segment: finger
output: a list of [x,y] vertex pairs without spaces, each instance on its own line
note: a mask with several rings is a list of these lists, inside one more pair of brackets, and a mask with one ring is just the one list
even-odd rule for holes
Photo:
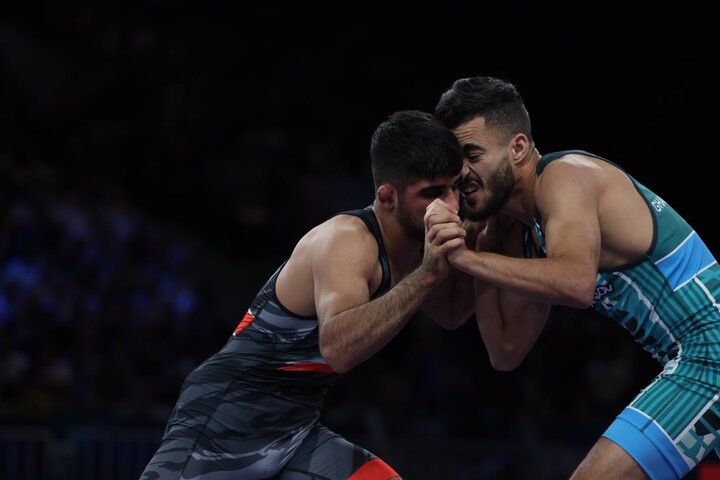
[[438,223],[429,228],[425,236],[434,238],[439,232],[446,230],[451,230],[455,232],[461,233],[463,235],[467,234],[466,230],[459,224],[456,222],[446,222],[442,223]]
[[447,227],[453,224],[443,223],[438,223],[433,225],[428,229],[426,229],[426,242],[432,243],[439,232]]
[[463,239],[459,238],[451,239],[439,246],[438,253],[444,256],[452,252],[465,248],[465,243]]
[[426,214],[429,212],[441,212],[446,211],[452,214],[457,215],[459,214],[458,210],[451,207],[440,198],[435,198],[426,208]]
[[447,207],[447,205],[443,200],[439,198],[435,198],[426,208],[426,211],[429,210],[437,208]]
[[434,234],[433,238],[430,241],[431,243],[436,245],[443,244],[448,241],[452,239],[460,239],[464,241],[467,233],[463,228],[458,226],[455,224],[445,224],[446,226],[437,230]]
[[429,209],[438,209],[438,208],[446,210],[456,215],[460,212],[454,208],[450,207],[445,201],[440,198],[436,198],[426,207],[426,211]]
[[430,228],[434,225],[440,223],[454,222],[460,224],[461,224],[461,220],[459,216],[447,209],[434,208],[427,211],[424,217],[424,221],[426,229]]

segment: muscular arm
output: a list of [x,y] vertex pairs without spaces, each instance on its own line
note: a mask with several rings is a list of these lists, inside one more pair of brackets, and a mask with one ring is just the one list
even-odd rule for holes
[[541,259],[514,258],[496,253],[463,251],[450,260],[453,265],[478,279],[486,281],[511,292],[537,302],[584,308],[592,303],[600,253],[600,231],[598,217],[598,201],[600,189],[592,166],[574,164],[557,161],[548,167],[536,184],[535,193],[536,204],[543,216],[547,258]]
[[465,324],[473,312],[473,278],[461,271],[453,269],[443,282],[430,293],[420,309],[436,323],[446,329],[456,329]]
[[522,228],[519,222],[502,231],[488,234],[487,226],[479,241],[478,250],[458,249],[450,253],[449,260],[452,265],[473,277],[476,318],[492,364],[496,369],[509,370],[520,364],[536,341],[544,326],[552,303],[586,308],[592,301],[599,259],[600,245],[600,233],[597,209],[601,189],[595,177],[592,165],[557,162],[544,172],[535,189],[536,203],[545,220],[544,230],[548,256],[544,259],[522,259]]
[[[532,301],[500,288],[493,284],[475,279],[474,284],[474,292],[476,321],[492,365],[496,370],[512,370],[520,364],[537,340],[545,324],[551,307],[547,304]],[[490,220],[478,243],[478,249],[493,249],[503,254],[518,257],[522,257],[522,226],[518,221],[506,227],[498,225],[494,218]]]
[[[446,329],[455,329],[465,324],[473,312],[474,305],[473,298],[473,278],[461,270],[452,269],[445,279],[429,294],[420,309],[425,313],[437,324]],[[465,244],[474,247],[478,231],[477,224],[466,223],[461,225],[459,216],[454,212],[449,210],[444,202],[437,200],[437,202],[443,205],[442,209],[435,210],[438,214],[431,219],[427,214],[425,221],[427,231],[432,229],[434,225],[449,225],[453,223],[460,225],[466,232]]]
[[339,373],[345,372],[371,357],[390,341],[416,312],[428,294],[442,279],[447,272],[447,264],[444,272],[438,266],[438,259],[444,259],[448,249],[455,248],[461,239],[445,241],[452,232],[441,235],[437,242],[437,248],[426,248],[423,263],[381,297],[371,300],[369,286],[374,270],[377,266],[377,245],[370,235],[363,235],[352,229],[341,229],[333,232],[318,241],[313,250],[312,266],[314,279],[316,308],[318,316],[321,354],[333,370]]

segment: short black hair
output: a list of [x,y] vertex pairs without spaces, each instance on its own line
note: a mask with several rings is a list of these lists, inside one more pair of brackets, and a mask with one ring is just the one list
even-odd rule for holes
[[459,174],[462,168],[463,158],[461,146],[452,131],[445,127],[431,114],[414,110],[407,110],[393,113],[377,127],[371,139],[370,152],[373,180],[376,189],[386,181],[399,189],[404,189],[408,184],[421,179],[432,179],[442,176],[454,176]]
[[518,133],[524,133],[532,144],[531,121],[522,97],[516,87],[510,82],[491,76],[477,76],[455,80],[452,87],[443,93],[435,109],[434,114],[447,128],[454,129],[460,125],[479,117],[484,118],[487,126],[501,130],[509,138]]

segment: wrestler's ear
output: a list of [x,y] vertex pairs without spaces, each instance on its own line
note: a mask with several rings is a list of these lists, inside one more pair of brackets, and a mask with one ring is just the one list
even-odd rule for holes
[[381,205],[385,208],[390,210],[394,209],[394,206],[396,195],[394,188],[390,184],[384,183],[378,187],[377,193],[377,197]]

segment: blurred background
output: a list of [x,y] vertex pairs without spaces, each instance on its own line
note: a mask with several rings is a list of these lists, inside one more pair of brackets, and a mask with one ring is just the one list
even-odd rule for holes
[[[667,200],[692,224],[712,250],[720,252],[720,235],[708,213],[714,206],[716,147],[716,59],[706,1],[660,1],[629,5],[528,2],[390,6],[360,3],[250,4],[156,0],[103,2],[78,1],[4,2],[0,14],[0,479],[136,479],[155,449],[185,375],[224,344],[259,289],[305,231],[339,210],[366,206],[374,199],[368,152],[372,130],[394,110],[432,110],[441,93],[458,78],[480,74],[498,75],[516,84],[526,100],[540,152],[580,147],[611,159]],[[340,378],[327,401],[323,420],[331,428],[382,456],[407,479],[566,479],[600,434],[661,368],[619,326],[588,311],[557,308],[529,358],[514,372],[493,372],[473,321],[456,331],[445,331],[419,316],[376,357]]]

